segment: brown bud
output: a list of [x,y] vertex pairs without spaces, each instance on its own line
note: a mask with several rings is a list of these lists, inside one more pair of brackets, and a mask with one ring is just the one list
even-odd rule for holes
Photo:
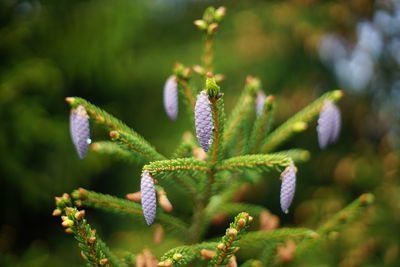
[[136,257],[136,267],[146,267],[146,265],[144,255],[140,254],[139,253]]
[[280,259],[285,262],[290,262],[293,258],[293,254],[295,250],[296,246],[295,242],[291,240],[288,240],[286,244],[283,247],[282,245],[277,247],[277,253]]
[[183,73],[182,73],[185,79],[186,79],[190,78],[191,74],[191,69],[187,67],[183,70]]
[[111,139],[114,140],[119,138],[119,133],[116,131],[110,131],[109,136],[110,134]]
[[246,220],[242,218],[241,217],[238,221],[238,226],[239,224],[240,228],[246,225]]
[[81,257],[86,260],[87,258],[83,251],[81,251]]
[[89,239],[89,243],[93,244],[94,243],[96,242],[97,238],[95,236],[91,236]]
[[75,209],[71,207],[66,207],[65,210],[66,214],[69,215],[74,215],[75,213]]
[[237,230],[233,228],[229,228],[227,231],[227,233],[231,238],[235,238],[237,236],[238,232]]
[[316,232],[312,232],[310,235],[311,238],[316,239],[320,237],[320,235]]
[[235,267],[239,266],[237,264],[236,258],[233,254],[233,256],[229,258],[228,265],[227,263],[226,267]]
[[74,222],[72,220],[68,219],[66,221],[65,219],[62,223],[62,226],[66,228],[70,227],[74,225]]
[[173,259],[176,261],[178,261],[182,259],[183,257],[183,255],[179,253],[175,253],[173,256]]
[[201,30],[205,30],[207,27],[207,23],[203,20],[195,20],[194,23],[195,26]]
[[207,33],[210,34],[214,34],[216,33],[219,26],[217,23],[212,23],[208,26]]
[[260,230],[263,231],[267,231],[275,229],[279,226],[279,217],[273,215],[267,211],[262,211],[260,214]]
[[104,265],[108,263],[108,259],[105,258],[100,260],[100,265]]
[[224,250],[225,248],[225,244],[221,243],[220,242],[217,246],[217,249],[220,250]]
[[160,206],[167,212],[171,212],[173,209],[173,207],[166,195],[165,191],[164,190],[160,190],[159,192],[158,190],[158,201]]
[[216,254],[216,252],[211,250],[202,249],[200,253],[201,253],[202,257],[206,258],[205,259],[209,260],[215,256]]
[[226,75],[220,74],[216,74],[215,77],[216,82],[218,83],[224,81],[226,79],[225,76]]
[[60,197],[55,197],[55,201],[56,205],[58,205],[62,203],[63,201],[64,200]]
[[145,257],[146,266],[155,266],[157,265],[157,261],[155,256],[149,251],[151,250],[145,249],[143,251],[144,259]]
[[52,215],[53,216],[60,216],[62,212],[60,209],[54,209]]
[[105,121],[105,118],[99,115],[97,115],[96,118],[97,122],[102,123],[106,122]]
[[164,266],[167,267],[171,267],[173,264],[172,260],[168,259],[165,261],[164,262]]
[[64,201],[69,201],[71,199],[69,195],[70,194],[64,193],[63,193],[62,197]]
[[219,8],[215,10],[214,16],[217,21],[219,21],[223,19],[225,17],[226,13],[226,7],[223,6],[219,7]]
[[140,202],[141,200],[141,193],[139,190],[138,192],[132,193],[127,194],[126,197],[128,200],[136,202]]
[[61,216],[62,221],[64,221],[68,219],[68,216],[62,215],[64,216]]
[[194,72],[198,74],[203,75],[205,74],[205,70],[202,66],[198,65],[194,65],[192,68]]
[[75,99],[72,97],[66,97],[65,100],[68,104],[72,105],[74,103]]
[[74,202],[77,207],[81,207],[82,205],[82,201],[81,200],[77,200]]
[[249,223],[253,222],[254,218],[251,216],[249,216],[248,221]]
[[207,159],[207,154],[202,148],[198,147],[192,149],[192,153],[195,158],[199,160],[202,160],[203,161]]
[[159,244],[163,241],[164,235],[164,231],[163,227],[159,224],[155,224],[154,226],[155,230],[154,233],[154,237],[153,239],[155,244]]
[[82,220],[85,216],[85,210],[80,210],[82,211],[78,211],[75,215],[75,218],[78,220]]
[[73,230],[70,228],[66,228],[64,231],[66,232],[64,233],[71,234],[73,233]]

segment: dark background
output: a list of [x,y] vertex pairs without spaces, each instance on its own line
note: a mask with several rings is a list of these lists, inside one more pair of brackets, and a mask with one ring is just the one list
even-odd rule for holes
[[[83,162],[78,159],[69,135],[69,108],[63,99],[68,96],[83,97],[121,119],[151,142],[162,153],[169,155],[178,144],[184,131],[191,127],[182,105],[177,122],[169,121],[162,107],[162,87],[176,60],[188,65],[198,64],[202,49],[202,35],[191,23],[201,17],[204,7],[226,5],[228,13],[216,37],[215,52],[215,70],[228,78],[221,85],[226,97],[225,110],[229,113],[238,97],[247,75],[260,76],[267,94],[276,94],[278,104],[276,126],[324,92],[341,87],[347,94],[339,104],[343,117],[342,132],[338,143],[323,151],[318,148],[315,125],[287,142],[282,148],[300,147],[311,150],[311,161],[299,166],[298,187],[291,214],[284,216],[279,210],[279,180],[256,187],[245,197],[247,201],[264,205],[280,217],[282,225],[315,227],[364,192],[374,192],[377,205],[358,222],[347,227],[339,237],[331,241],[314,257],[306,260],[305,264],[325,264],[329,266],[396,266],[399,262],[400,193],[398,171],[398,114],[392,104],[394,94],[383,94],[392,80],[383,80],[365,90],[351,90],[339,82],[329,67],[321,63],[318,52],[319,40],[326,33],[335,32],[351,43],[356,41],[355,27],[359,21],[372,19],[376,8],[391,1],[348,0],[344,1],[294,0],[290,1],[133,1],[129,0],[51,1],[32,1],[0,0],[0,199],[1,203],[0,236],[0,266],[79,266],[83,264],[74,238],[64,233],[59,218],[51,216],[54,205],[53,197],[81,186],[93,190],[122,197],[127,193],[137,191],[141,166],[133,165],[91,152]],[[155,248],[152,242],[152,234],[137,228],[126,218],[89,210],[88,219],[113,249],[137,252],[146,247],[154,248],[154,253],[160,255],[181,241],[171,238]],[[381,73],[399,74],[400,63],[383,67]],[[171,195],[177,213],[191,211]],[[107,139],[104,132],[94,126],[92,140]],[[221,235],[224,230],[216,230],[209,235]]]

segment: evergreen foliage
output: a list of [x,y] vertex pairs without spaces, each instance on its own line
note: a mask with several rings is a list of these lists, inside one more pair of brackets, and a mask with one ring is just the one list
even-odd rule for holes
[[[299,149],[271,152],[297,132],[305,130],[308,123],[316,118],[327,100],[337,102],[343,95],[341,91],[328,92],[290,118],[280,126],[271,131],[275,110],[274,95],[266,97],[262,112],[256,116],[256,95],[262,88],[261,81],[257,78],[249,77],[239,101],[225,121],[224,96],[220,87],[217,83],[218,76],[213,74],[213,38],[226,11],[224,7],[216,8],[211,7],[206,9],[202,19],[195,21],[195,25],[204,33],[205,47],[201,65],[193,67],[193,73],[199,74],[204,83],[205,94],[210,104],[212,119],[212,140],[208,152],[202,151],[192,134],[185,134],[181,143],[169,159],[161,154],[147,141],[135,131],[108,113],[79,97],[68,97],[67,101],[73,110],[79,106],[85,108],[90,119],[105,128],[110,137],[110,141],[99,141],[91,144],[91,151],[106,154],[140,164],[145,164],[142,171],[150,174],[155,183],[175,181],[177,185],[187,191],[194,200],[194,209],[190,219],[176,211],[173,216],[158,209],[154,220],[169,232],[185,238],[186,245],[173,248],[162,256],[157,266],[176,266],[195,263],[211,266],[225,266],[234,262],[238,251],[251,249],[259,255],[250,258],[242,257],[243,266],[252,266],[259,263],[279,263],[279,251],[276,246],[291,242],[297,246],[292,254],[296,257],[308,249],[323,241],[329,232],[338,230],[341,225],[352,220],[373,202],[373,195],[364,195],[328,221],[317,230],[298,228],[282,228],[265,231],[255,231],[248,225],[267,208],[251,204],[234,202],[232,198],[242,186],[262,179],[260,173],[271,172],[277,179],[283,170],[294,162],[300,163],[308,160],[310,156],[307,150]],[[84,212],[77,210],[81,207],[89,207],[121,215],[128,215],[138,223],[144,224],[142,207],[138,203],[80,188],[68,195],[56,199],[56,209],[53,215],[62,215],[63,225],[74,234],[82,250],[83,256],[90,266],[125,266],[134,264],[136,258],[129,253],[120,259],[114,256],[83,217]],[[174,68],[174,72],[181,97],[191,115],[193,121],[195,102],[194,96],[199,93],[192,80],[192,70],[178,63]],[[220,212],[230,216],[238,214],[218,243],[204,238],[213,216]],[[298,170],[301,177],[301,165]],[[141,175],[136,174],[138,180]]]

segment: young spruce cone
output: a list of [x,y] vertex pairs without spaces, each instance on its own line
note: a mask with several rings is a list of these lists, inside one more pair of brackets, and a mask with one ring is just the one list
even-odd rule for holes
[[282,184],[281,182],[280,202],[281,208],[284,213],[288,213],[288,210],[291,204],[294,197],[296,185],[296,175],[297,169],[292,161],[289,166],[287,166],[283,172],[282,171],[281,176]]
[[167,80],[164,86],[163,98],[164,102],[164,107],[167,114],[170,119],[174,121],[176,120],[178,112],[178,95],[176,77],[172,75]]
[[78,155],[80,159],[84,159],[86,155],[89,145],[91,141],[90,136],[89,117],[83,105],[79,105],[76,109],[72,109],[70,115],[70,132],[72,139],[74,145],[77,151]]
[[257,92],[256,105],[256,112],[257,116],[260,116],[262,114],[264,105],[265,103],[266,96],[264,92],[263,91],[259,91]]
[[208,97],[207,91],[203,90],[197,97],[195,108],[195,122],[196,132],[197,138],[201,146],[206,153],[212,142],[213,124],[211,106]]
[[146,170],[142,172],[141,183],[141,202],[142,208],[147,225],[151,225],[153,223],[156,213],[156,194],[154,185],[154,181],[152,177],[149,172]]
[[341,123],[341,116],[340,111],[336,105],[330,100],[326,100],[320,112],[317,129],[319,145],[321,149],[325,148],[328,145],[334,143],[337,139],[340,131]]

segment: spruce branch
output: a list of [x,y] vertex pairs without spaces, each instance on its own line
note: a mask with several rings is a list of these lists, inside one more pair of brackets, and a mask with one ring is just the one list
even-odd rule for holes
[[292,160],[292,159],[284,155],[280,154],[257,154],[253,155],[247,155],[235,157],[228,159],[224,160],[219,164],[217,165],[216,169],[219,171],[225,170],[234,171],[242,171],[246,169],[249,169],[261,171],[267,171],[271,169],[279,170],[283,167],[288,166]]
[[248,233],[244,235],[242,239],[240,240],[238,245],[241,247],[252,248],[260,248],[272,242],[284,242],[289,239],[299,241],[305,239],[309,240],[315,238],[318,236],[315,231],[309,229],[303,228],[282,228],[268,231],[253,231]]
[[213,72],[213,37],[217,31],[219,26],[219,22],[223,19],[226,13],[226,7],[219,7],[217,10],[213,7],[208,7],[205,11],[203,15],[202,19],[193,21],[195,25],[199,29],[205,33],[204,53],[203,51],[202,62],[203,67],[205,70],[205,72]]
[[211,260],[208,266],[218,267],[221,266],[225,266],[228,262],[230,257],[232,257],[239,249],[238,242],[242,237],[249,226],[253,219],[248,213],[242,212],[235,217],[234,222],[231,223],[229,228],[226,231],[226,233],[218,244],[216,250],[216,254]]
[[257,92],[261,88],[260,79],[249,76],[246,80],[246,84],[244,89],[229,117],[226,123],[226,129],[224,133],[224,139],[226,148],[231,147],[236,139],[235,138],[238,134],[239,129],[243,129],[243,127],[248,119],[252,117],[251,115],[255,115],[255,104]]
[[[322,96],[306,107],[293,116],[280,126],[276,129],[270,134],[268,136],[261,145],[260,151],[264,153],[271,151],[293,135],[298,130],[296,126],[300,126],[306,124],[312,120],[318,115],[326,100],[330,100],[334,102],[338,101],[343,95],[343,91],[337,90],[326,93]],[[299,128],[304,128],[303,126]]]
[[[71,196],[83,206],[91,207],[118,214],[123,215],[128,215],[134,218],[138,219],[138,222],[142,223],[143,213],[142,209],[140,204],[134,202],[119,198],[104,194],[98,193],[81,188],[79,188],[71,193]],[[155,221],[167,227],[167,229],[176,230],[179,232],[184,233],[187,231],[187,227],[185,223],[178,219],[170,215],[166,214],[159,209],[157,213]]]
[[95,142],[90,145],[90,150],[96,152],[100,154],[108,155],[128,162],[136,162],[139,160],[136,153],[134,153],[130,150],[126,150],[126,149],[122,147],[117,143],[109,141],[98,141],[100,142]]
[[66,233],[72,233],[77,241],[80,248],[83,259],[87,261],[89,266],[127,266],[118,260],[96,233],[96,230],[92,230],[91,226],[87,222],[85,218],[85,210],[78,210],[77,208],[72,206],[72,200],[68,194],[63,194],[63,197],[55,197],[57,214],[52,213],[54,215],[61,216],[62,222],[62,226],[66,228]]
[[202,242],[204,243],[199,243],[191,245],[187,245],[174,248],[165,253],[161,258],[160,266],[165,266],[170,262],[175,266],[180,266],[188,264],[196,259],[201,259],[201,250],[205,249],[208,250],[214,249],[218,244],[215,242]]
[[165,159],[166,158],[156,151],[154,147],[149,144],[145,139],[125,124],[119,120],[98,107],[83,99],[78,97],[67,97],[66,100],[71,106],[73,108],[82,105],[84,106],[90,118],[97,122],[99,124],[105,127],[108,131],[114,132],[115,138],[117,140],[128,147],[146,160],[148,161]]
[[262,112],[256,119],[253,125],[253,128],[251,132],[251,136],[249,140],[249,151],[246,152],[257,153],[259,150],[260,146],[263,142],[269,132],[271,128],[276,108],[275,99],[271,94],[270,96],[266,97],[263,107]]
[[326,222],[316,231],[318,238],[308,241],[304,241],[299,244],[296,249],[295,254],[295,258],[301,257],[300,256],[315,247],[326,239],[330,233],[334,231],[338,231],[345,225],[353,221],[364,213],[366,209],[374,203],[374,195],[367,193],[362,195],[346,207],[340,211],[334,216]]
[[164,178],[174,174],[175,175],[192,174],[196,174],[200,172],[206,173],[210,171],[205,161],[201,161],[194,158],[180,158],[176,159],[158,161],[155,161],[148,164],[143,167],[143,170],[146,170],[156,177]]
[[284,150],[273,153],[271,154],[274,155],[280,155],[285,156],[292,159],[294,163],[300,163],[307,162],[310,158],[310,153],[308,150],[300,149],[291,149],[289,150]]

